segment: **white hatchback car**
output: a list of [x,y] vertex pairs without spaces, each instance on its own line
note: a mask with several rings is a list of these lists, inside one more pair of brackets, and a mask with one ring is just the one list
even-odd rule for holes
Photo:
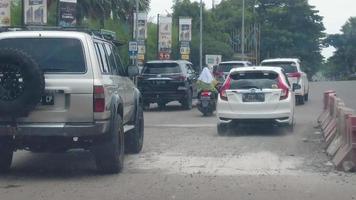
[[219,120],[218,125],[218,131],[219,135],[224,135],[228,130],[229,125],[233,122],[253,122],[268,122],[281,125],[286,126],[292,129],[294,126],[294,121],[295,99],[294,90],[299,89],[299,85],[295,84],[291,86],[286,75],[280,67],[246,67],[233,69],[228,76],[222,88],[221,88],[217,106],[217,115]]
[[307,101],[309,100],[309,84],[308,77],[306,73],[302,71],[301,62],[299,59],[291,58],[278,58],[276,59],[268,59],[261,62],[261,66],[270,66],[281,67],[287,75],[288,79],[291,84],[295,84],[295,83],[300,85],[300,89],[295,90],[296,100],[297,104],[302,105]]

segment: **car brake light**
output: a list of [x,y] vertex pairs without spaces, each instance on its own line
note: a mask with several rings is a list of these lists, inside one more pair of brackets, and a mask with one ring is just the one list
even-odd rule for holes
[[188,78],[186,76],[182,75],[177,75],[179,76],[174,76],[173,79],[179,81],[184,81]]
[[104,87],[102,86],[94,86],[93,101],[93,106],[94,112],[100,113],[105,111],[105,94]]
[[293,73],[288,73],[287,76],[293,78],[301,78],[301,73],[297,72]]
[[282,90],[281,91],[280,100],[284,100],[288,98],[289,94],[289,88],[283,83],[281,78],[279,76],[278,81],[278,88]]
[[201,96],[207,97],[211,96],[211,92],[207,91],[203,91],[201,94]]
[[230,89],[231,85],[231,80],[230,76],[228,76],[225,82],[221,88],[220,92],[220,96],[221,100],[226,101],[228,101],[228,99],[227,95],[226,90]]

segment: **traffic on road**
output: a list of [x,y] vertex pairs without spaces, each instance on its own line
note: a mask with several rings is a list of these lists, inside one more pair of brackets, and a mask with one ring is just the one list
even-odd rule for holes
[[[356,82],[354,77],[356,72],[355,47],[356,18],[351,17],[337,34],[326,34],[322,15],[309,1],[301,0],[240,1],[226,0],[204,5],[204,1],[172,1],[172,9],[151,18],[148,10],[165,5],[154,0],[118,1],[64,1],[0,0],[0,200],[85,200],[150,199],[154,200],[273,199],[317,200],[356,199]],[[335,46],[335,52],[329,58],[323,55],[326,46]]]

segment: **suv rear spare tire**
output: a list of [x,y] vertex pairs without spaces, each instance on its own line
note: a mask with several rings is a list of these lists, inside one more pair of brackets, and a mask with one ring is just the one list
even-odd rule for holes
[[10,117],[14,118],[19,117],[24,117],[29,114],[41,100],[45,86],[45,81],[44,76],[37,62],[26,53],[20,50],[14,49],[4,48],[0,50],[0,117]]

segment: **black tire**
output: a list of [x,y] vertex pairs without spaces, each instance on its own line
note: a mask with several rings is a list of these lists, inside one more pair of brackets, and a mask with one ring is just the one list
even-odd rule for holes
[[117,113],[112,121],[109,134],[110,136],[110,140],[98,145],[94,148],[94,153],[98,170],[102,173],[107,174],[116,174],[121,172],[123,168],[124,162],[124,156],[125,152],[124,143],[124,131],[122,118]]
[[136,154],[141,152],[143,147],[144,133],[144,120],[143,111],[141,106],[139,106],[137,110],[135,119],[134,124],[135,128],[125,135],[125,150],[127,153],[131,153]]
[[0,81],[0,116],[13,117],[11,118],[23,117],[27,116],[41,100],[45,86],[45,78],[38,64],[31,56],[24,52],[16,49],[10,49],[6,48],[4,49],[0,49],[0,72],[3,78]]
[[305,102],[308,102],[309,100],[309,93],[307,93],[304,97]]
[[229,124],[225,123],[218,123],[217,126],[217,131],[219,136],[224,136],[228,135],[229,129]]
[[296,96],[296,99],[297,105],[304,105],[305,103],[304,96]]
[[9,137],[0,137],[0,173],[6,173],[10,170],[12,162],[13,156],[12,139]]
[[159,102],[158,104],[157,102],[159,110],[164,110],[166,107],[166,103],[162,102]]
[[189,90],[188,92],[187,90],[186,98],[183,100],[182,105],[185,110],[191,110],[192,108],[192,104],[193,100],[192,95],[193,95],[191,90]]

